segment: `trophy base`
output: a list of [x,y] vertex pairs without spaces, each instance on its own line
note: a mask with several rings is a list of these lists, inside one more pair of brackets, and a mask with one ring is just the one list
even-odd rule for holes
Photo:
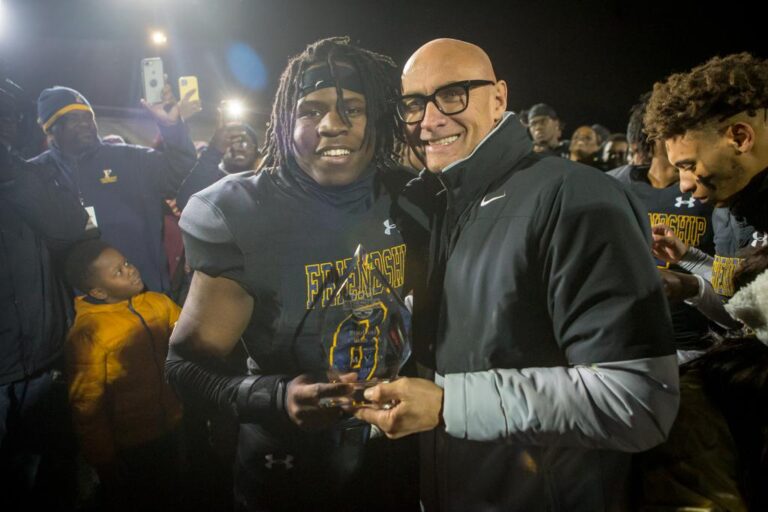
[[322,398],[318,401],[319,407],[329,408],[336,407],[359,408],[371,408],[388,410],[394,406],[396,402],[390,402],[382,404],[371,402],[364,397],[365,390],[379,384],[392,382],[388,379],[376,379],[367,381],[359,381],[350,383],[353,387],[353,391],[349,396]]

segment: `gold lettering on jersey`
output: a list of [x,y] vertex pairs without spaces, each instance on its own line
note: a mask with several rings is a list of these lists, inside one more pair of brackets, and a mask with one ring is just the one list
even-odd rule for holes
[[654,212],[648,212],[649,219],[652,226],[658,224],[664,224],[674,231],[677,237],[681,239],[684,243],[690,246],[699,247],[701,240],[707,229],[708,222],[707,218],[700,216],[673,214]]
[[[384,293],[384,285],[372,275],[371,266],[375,266],[387,279],[392,286],[397,289],[403,286],[405,279],[405,266],[406,244],[399,245],[368,253],[368,260],[355,272],[351,273],[348,288],[351,297],[355,300],[368,299]],[[353,264],[352,257],[332,262],[312,263],[305,266],[305,272],[307,292],[306,308],[310,309],[321,290],[325,281],[333,279],[333,268],[339,276],[343,275],[349,266]],[[334,292],[334,286],[326,286],[318,303],[322,307],[327,306]],[[331,306],[341,305],[344,301],[340,293]]]
[[715,292],[723,296],[729,297],[733,296],[734,292],[733,276],[736,269],[743,260],[743,258],[733,257],[715,256],[712,268],[712,272],[711,283]]

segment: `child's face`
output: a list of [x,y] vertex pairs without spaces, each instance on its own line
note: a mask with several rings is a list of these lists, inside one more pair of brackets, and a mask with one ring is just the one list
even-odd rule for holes
[[120,252],[113,248],[106,248],[94,262],[92,267],[94,287],[89,293],[96,298],[104,300],[109,304],[126,300],[142,292],[145,287],[137,268],[130,264]]

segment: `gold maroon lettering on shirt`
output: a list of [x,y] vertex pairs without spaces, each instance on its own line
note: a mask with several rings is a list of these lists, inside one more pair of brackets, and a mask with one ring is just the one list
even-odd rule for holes
[[[371,265],[375,266],[387,279],[392,287],[398,289],[403,286],[405,279],[405,267],[406,245],[402,244],[397,246],[369,252],[367,261],[357,270],[351,274],[348,286],[349,295],[357,300],[371,298],[384,293],[384,284],[372,275]],[[327,286],[323,289],[323,282],[333,279],[333,268],[338,276],[342,276],[353,263],[352,257],[331,262],[314,263],[305,265],[306,286],[307,290],[306,308],[310,309],[318,294],[323,290],[323,295],[318,303],[321,307],[328,306],[334,291],[334,286]],[[344,301],[340,293],[334,301],[332,306],[342,305]]]
[[648,212],[649,219],[652,226],[658,224],[664,224],[674,231],[677,237],[683,241],[687,246],[699,247],[702,236],[706,233],[708,222],[707,218],[700,216],[661,213],[657,212]]
[[715,256],[712,268],[712,272],[711,283],[715,292],[723,296],[729,297],[733,296],[734,292],[733,276],[736,269],[743,260],[743,258],[733,257]]

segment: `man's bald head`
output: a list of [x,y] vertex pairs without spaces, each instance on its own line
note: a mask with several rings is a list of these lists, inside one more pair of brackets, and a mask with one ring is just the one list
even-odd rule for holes
[[455,114],[447,115],[439,111],[434,103],[427,104],[424,119],[418,123],[406,125],[405,132],[409,144],[431,172],[439,172],[452,163],[469,155],[480,142],[500,121],[506,108],[506,85],[504,81],[497,81],[490,58],[483,49],[473,44],[453,39],[436,39],[420,47],[408,60],[404,68],[402,78],[402,91],[404,96],[411,95],[430,96],[438,89],[448,85],[474,80],[492,81],[491,85],[473,86],[469,88],[466,110]]
[[433,40],[423,45],[409,58],[404,67],[403,74],[403,80],[407,79],[408,75],[426,68],[430,69],[436,67],[449,66],[453,68],[451,72],[455,76],[467,75],[473,77],[465,79],[487,79],[495,82],[496,78],[490,58],[484,50],[476,45],[460,40],[445,38]]

